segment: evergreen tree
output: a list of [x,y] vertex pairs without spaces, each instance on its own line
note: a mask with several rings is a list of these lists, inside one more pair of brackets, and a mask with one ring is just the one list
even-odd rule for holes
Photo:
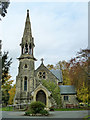
[[7,106],[10,95],[9,97],[9,93],[8,93],[11,88],[11,87],[13,80],[10,80],[11,76],[9,74],[10,66],[12,62],[12,58],[8,59],[8,52],[4,52],[3,56],[2,57],[2,79],[1,80],[2,84],[1,88],[2,92],[2,102],[3,104],[1,105]]
[[9,72],[11,63],[12,63],[12,58],[8,59],[8,52],[4,52],[3,56],[2,57],[2,86],[6,81],[7,76],[8,77]]

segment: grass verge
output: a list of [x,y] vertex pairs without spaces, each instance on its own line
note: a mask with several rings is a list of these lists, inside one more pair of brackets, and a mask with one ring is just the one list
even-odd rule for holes
[[82,119],[86,120],[90,120],[90,115],[86,116]]
[[0,111],[13,111],[13,107],[2,107],[1,109],[0,107]]
[[83,110],[87,110],[89,109],[79,108],[61,108],[57,109],[54,109],[54,111],[74,111]]

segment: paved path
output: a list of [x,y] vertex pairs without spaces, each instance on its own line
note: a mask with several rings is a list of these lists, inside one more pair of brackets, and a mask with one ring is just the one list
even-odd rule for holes
[[[50,115],[48,116],[43,117],[45,118],[82,118],[86,116],[87,114],[88,116],[88,111],[53,111],[55,112],[50,112]],[[35,116],[37,117],[33,116],[24,116],[24,113],[26,112],[21,112],[7,111],[3,111],[2,113],[2,117],[5,118],[42,118],[42,116]],[[1,112],[1,111],[0,110],[0,112]]]

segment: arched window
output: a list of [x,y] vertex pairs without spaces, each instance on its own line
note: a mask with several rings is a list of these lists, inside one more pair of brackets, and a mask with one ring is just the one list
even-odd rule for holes
[[31,44],[30,42],[29,49],[29,54],[32,54]]
[[27,64],[26,63],[24,67],[27,68]]
[[25,47],[25,53],[28,53],[28,44],[26,42]]
[[22,89],[22,79],[21,81],[21,91]]
[[27,77],[25,75],[24,82],[24,91],[27,91]]

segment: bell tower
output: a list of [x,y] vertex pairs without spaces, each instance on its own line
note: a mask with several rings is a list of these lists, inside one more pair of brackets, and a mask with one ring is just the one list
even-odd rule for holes
[[31,25],[29,15],[29,10],[27,10],[27,15],[25,25],[25,27],[22,39],[22,43],[20,44],[21,46],[21,57],[26,56],[27,56],[27,55],[33,59],[34,58],[33,54],[33,50],[35,46],[34,43],[34,38],[32,36]]
[[35,82],[34,77],[34,69],[35,71],[34,65],[34,61],[36,61],[36,59],[34,57],[34,53],[33,53],[35,45],[34,44],[34,38],[32,37],[31,24],[29,14],[29,10],[27,10],[27,14],[26,19],[24,31],[22,39],[20,46],[21,46],[21,54],[19,58],[18,59],[19,61],[18,74],[16,78],[16,95],[15,99],[19,104],[22,100],[23,104],[25,102],[27,102],[27,100],[30,100],[30,92],[34,90],[35,83],[33,82]]

